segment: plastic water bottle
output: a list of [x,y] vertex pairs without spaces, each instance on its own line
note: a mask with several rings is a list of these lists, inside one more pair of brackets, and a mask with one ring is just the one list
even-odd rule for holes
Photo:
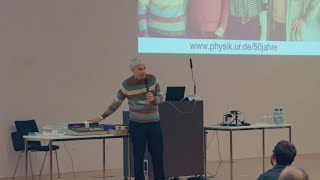
[[284,124],[284,113],[283,109],[279,109],[279,120],[278,124]]
[[274,124],[279,124],[279,120],[280,116],[279,117],[280,113],[279,114],[280,110],[278,109],[274,109],[274,113],[273,114],[274,118],[274,122],[273,120]]

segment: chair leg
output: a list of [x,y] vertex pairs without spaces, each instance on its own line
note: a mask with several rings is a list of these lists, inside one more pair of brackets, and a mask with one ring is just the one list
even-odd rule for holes
[[41,176],[44,164],[46,159],[47,153],[47,151],[46,151],[43,161],[40,172],[39,176]]
[[59,167],[58,159],[57,150],[55,150],[56,160],[57,167],[58,173],[58,178],[60,178],[60,174]]
[[15,177],[17,169],[21,156],[21,155],[23,152],[24,151],[20,151],[17,163],[16,164],[16,165],[12,179],[15,179]]
[[31,152],[30,150],[28,154],[29,154],[30,167],[31,171],[32,179],[33,180],[33,172],[31,158]]
[[[58,178],[60,178],[60,173],[58,161],[57,151],[55,150],[56,161],[58,173]],[[43,168],[47,155],[47,150],[45,154],[45,155],[41,168],[39,176],[41,176]]]

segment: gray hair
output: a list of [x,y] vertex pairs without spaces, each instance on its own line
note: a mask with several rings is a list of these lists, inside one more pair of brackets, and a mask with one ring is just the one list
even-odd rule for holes
[[308,175],[303,169],[291,166],[288,166],[280,173],[279,180],[309,180],[309,176]]
[[145,62],[142,58],[136,57],[132,59],[131,59],[129,63],[131,71],[132,70],[133,71],[136,66],[141,64],[145,65]]

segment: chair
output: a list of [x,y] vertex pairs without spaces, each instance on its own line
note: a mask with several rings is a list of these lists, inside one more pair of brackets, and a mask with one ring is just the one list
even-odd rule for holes
[[[15,121],[15,124],[17,132],[13,132],[11,135],[15,151],[25,152],[25,147],[23,135],[28,135],[29,132],[39,132],[37,125],[35,120],[24,120],[22,121],[18,120],[20,121]],[[29,141],[28,144],[28,149],[29,155],[34,151],[39,151],[46,152],[45,155],[41,168],[39,176],[40,175],[41,176],[46,157],[49,150],[49,146],[48,145],[44,146],[42,146],[40,141]],[[52,145],[52,150],[55,151],[56,160],[58,173],[58,177],[60,178],[60,174],[58,160],[57,151],[60,147],[57,145]],[[21,153],[20,153],[13,177],[13,179],[14,179],[16,172],[17,167],[19,162]],[[30,162],[31,172],[32,172],[31,158],[29,157],[30,158]]]
[[[22,153],[26,152],[25,151],[25,148],[24,143],[23,134],[16,132],[12,132],[11,135],[11,137],[14,149],[16,152],[20,152],[19,155],[18,160],[14,171],[13,180],[15,177],[16,172]],[[29,154],[29,158],[31,170],[32,180],[33,178],[33,173],[31,159],[30,152]]]

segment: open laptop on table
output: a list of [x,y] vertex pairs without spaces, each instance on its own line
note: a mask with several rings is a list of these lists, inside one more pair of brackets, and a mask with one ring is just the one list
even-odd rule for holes
[[183,86],[171,86],[167,87],[165,102],[166,101],[180,101],[184,99],[185,89],[185,87]]

